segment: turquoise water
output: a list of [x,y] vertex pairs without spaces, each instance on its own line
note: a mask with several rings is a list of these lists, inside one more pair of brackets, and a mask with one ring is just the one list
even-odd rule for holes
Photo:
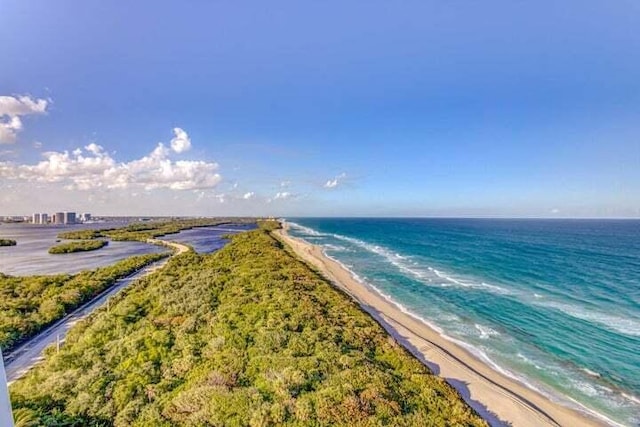
[[640,425],[640,220],[507,220],[485,219],[294,219],[289,220],[292,226],[291,234],[324,247],[326,253],[349,268],[356,277],[473,352],[492,366],[563,403],[599,414],[613,424]]

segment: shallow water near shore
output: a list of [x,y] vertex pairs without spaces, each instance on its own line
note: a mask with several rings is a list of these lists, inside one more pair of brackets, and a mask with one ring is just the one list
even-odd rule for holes
[[640,221],[588,220],[392,219],[306,219],[291,219],[291,234],[322,246],[328,255],[345,265],[361,280],[471,351],[495,368],[564,403],[585,407],[623,425],[638,425],[640,421],[640,260]]

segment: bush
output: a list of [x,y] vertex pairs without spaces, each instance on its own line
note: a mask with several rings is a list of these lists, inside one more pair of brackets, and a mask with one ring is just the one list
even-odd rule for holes
[[63,243],[52,247],[47,251],[51,254],[65,254],[70,253],[91,251],[100,249],[109,243],[105,240],[84,240],[80,241],[65,243]]
[[167,256],[167,254],[150,254],[131,257],[113,265],[79,273],[75,275],[29,276],[21,276],[17,277],[0,274],[0,348],[5,352],[21,341],[39,332],[42,328],[64,316],[69,311],[92,298],[110,286],[114,284],[117,279],[124,277],[155,261]]

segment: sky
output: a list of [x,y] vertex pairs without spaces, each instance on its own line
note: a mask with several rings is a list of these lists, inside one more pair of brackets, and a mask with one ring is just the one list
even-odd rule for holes
[[0,216],[71,210],[103,215],[422,216],[561,217],[640,217],[640,4],[634,0],[602,1],[374,1],[167,2],[0,0]]

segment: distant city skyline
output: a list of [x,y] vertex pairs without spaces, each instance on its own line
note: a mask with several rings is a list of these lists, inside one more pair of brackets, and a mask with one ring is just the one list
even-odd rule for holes
[[640,6],[632,2],[545,1],[526,4],[503,1],[442,3],[438,2],[368,2],[366,8],[355,2],[202,3],[188,6],[139,2],[129,5],[7,0],[0,14],[0,97],[0,217],[66,210],[100,215],[261,216],[640,217],[640,31]]

